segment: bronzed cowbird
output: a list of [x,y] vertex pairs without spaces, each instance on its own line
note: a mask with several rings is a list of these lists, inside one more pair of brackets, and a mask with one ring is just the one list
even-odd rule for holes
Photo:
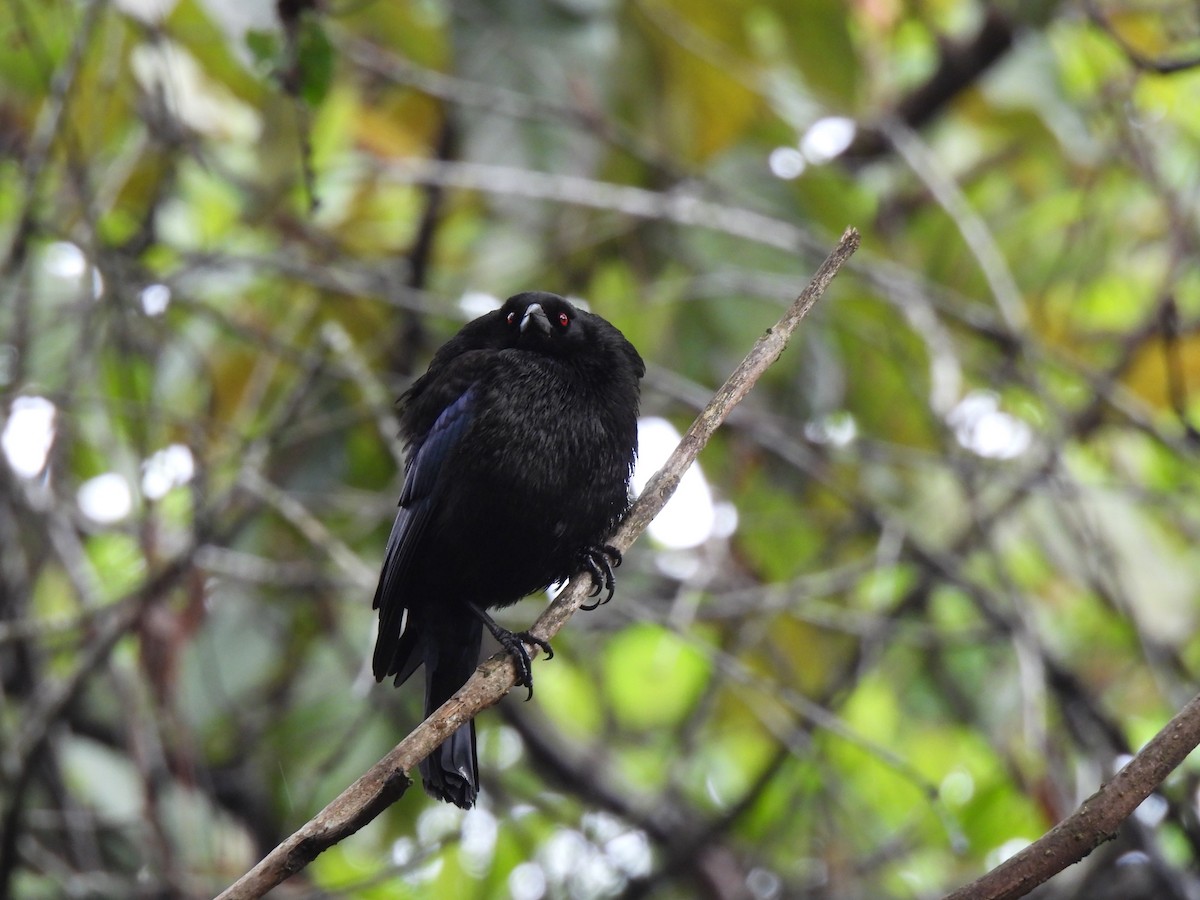
[[[613,570],[621,555],[606,543],[629,507],[629,480],[636,451],[636,420],[644,362],[630,342],[609,322],[551,293],[529,292],[510,297],[502,307],[467,324],[435,354],[426,373],[401,397],[400,430],[407,443],[407,461],[397,517],[388,540],[374,607],[379,610],[379,631],[372,664],[377,681],[393,675],[397,686],[425,665],[427,716],[463,686],[477,665],[484,626],[516,660],[519,684],[532,691],[530,660],[521,639],[551,651],[545,642],[500,627],[487,612],[582,572],[591,579],[593,596],[613,593]],[[479,784],[473,722],[453,734],[419,766],[427,792],[466,809],[475,802]]]

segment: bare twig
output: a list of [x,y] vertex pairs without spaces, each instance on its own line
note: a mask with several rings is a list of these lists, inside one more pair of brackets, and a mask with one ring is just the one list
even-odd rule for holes
[[998,310],[1010,334],[1020,334],[1028,326],[1028,317],[1020,289],[997,240],[983,217],[976,211],[953,176],[947,172],[917,133],[897,119],[883,119],[880,130],[916,176],[921,179],[936,201],[956,225],[963,240],[974,257],[995,301]]
[[946,900],[1010,900],[1021,897],[1059,872],[1082,859],[1098,846],[1115,837],[1118,828],[1133,812],[1200,743],[1200,698],[1198,694],[1151,739],[1139,753],[1071,815],[1034,842],[977,880],[947,895]]
[[509,166],[470,162],[410,159],[385,167],[386,174],[402,184],[429,184],[564,203],[611,211],[637,218],[670,222],[709,229],[788,251],[817,255],[824,250],[818,237],[792,223],[737,206],[713,202],[699,196],[686,186],[662,192],[578,176],[546,173]]
[[[468,683],[353,784],[219,896],[218,900],[239,900],[259,897],[304,867],[321,852],[363,827],[403,794],[411,782],[407,774],[439,744],[481,710],[496,704],[513,686],[516,675],[512,659],[502,652],[483,663]],[[667,462],[652,478],[612,541],[621,550],[627,549],[668,501],[684,472],[732,410],[783,352],[793,332],[859,245],[859,233],[851,227],[780,321],[766,331],[692,424]],[[585,600],[589,582],[578,578],[560,593],[534,624],[531,634],[550,640]]]

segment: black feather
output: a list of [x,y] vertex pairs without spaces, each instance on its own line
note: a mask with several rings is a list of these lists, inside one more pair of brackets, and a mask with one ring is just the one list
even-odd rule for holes
[[[378,681],[393,675],[397,686],[425,665],[427,716],[463,686],[477,665],[484,624],[522,661],[524,682],[532,692],[527,655],[513,635],[493,623],[485,610],[506,606],[575,574],[584,566],[598,586],[611,587],[611,549],[603,546],[629,508],[629,479],[636,452],[636,423],[643,362],[634,347],[607,321],[547,292],[514,295],[499,309],[469,323],[436,353],[426,373],[401,397],[401,431],[409,446],[405,479],[374,602],[381,620],[372,666]],[[474,802],[479,786],[473,724],[467,723],[421,764],[425,788],[434,796],[468,809]]]

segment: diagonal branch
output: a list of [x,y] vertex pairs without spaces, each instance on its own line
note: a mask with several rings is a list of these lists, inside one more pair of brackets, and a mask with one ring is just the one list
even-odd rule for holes
[[1103,843],[1115,837],[1119,827],[1134,811],[1200,743],[1200,695],[1187,704],[1108,782],[1103,785],[1070,816],[1057,824],[1039,839],[975,881],[948,894],[943,900],[1014,900],[1025,895],[1054,875],[1081,860]]
[[[464,687],[326,807],[220,895],[217,900],[244,900],[259,897],[304,867],[320,853],[366,825],[403,794],[411,782],[407,774],[438,745],[480,711],[497,703],[513,687],[516,673],[511,657],[503,652],[484,662]],[[861,242],[857,230],[849,228],[780,321],[766,331],[689,428],[675,451],[644,489],[611,543],[624,552],[672,496],[682,475],[734,407],[781,354],[795,330]],[[585,600],[590,581],[576,578],[562,591],[537,620],[530,633],[545,640],[553,638]]]
[[1099,7],[1095,0],[1085,0],[1084,7],[1088,16],[1096,26],[1103,30],[1117,46],[1135,68],[1141,71],[1164,76],[1192,70],[1200,66],[1200,55],[1184,55],[1155,57],[1138,50],[1134,45],[1127,41]]
[[[1004,4],[988,4],[979,30],[970,38],[958,40],[939,40],[939,60],[929,78],[908,95],[902,97],[886,115],[915,131],[920,129],[934,119],[959,95],[976,84],[987,71],[1012,48],[1016,30],[1015,25]],[[890,144],[885,134],[879,127],[867,127],[860,130],[841,158],[853,165],[869,162],[888,151]]]

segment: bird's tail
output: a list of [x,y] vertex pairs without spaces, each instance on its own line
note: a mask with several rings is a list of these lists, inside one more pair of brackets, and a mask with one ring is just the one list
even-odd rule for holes
[[[482,638],[482,623],[472,616],[457,621],[462,630],[451,634],[427,635],[425,644],[426,692],[425,715],[430,715],[464,685],[477,667]],[[460,727],[429,755],[419,766],[425,789],[431,796],[467,809],[473,806],[478,792],[479,780],[474,723],[473,719]]]

